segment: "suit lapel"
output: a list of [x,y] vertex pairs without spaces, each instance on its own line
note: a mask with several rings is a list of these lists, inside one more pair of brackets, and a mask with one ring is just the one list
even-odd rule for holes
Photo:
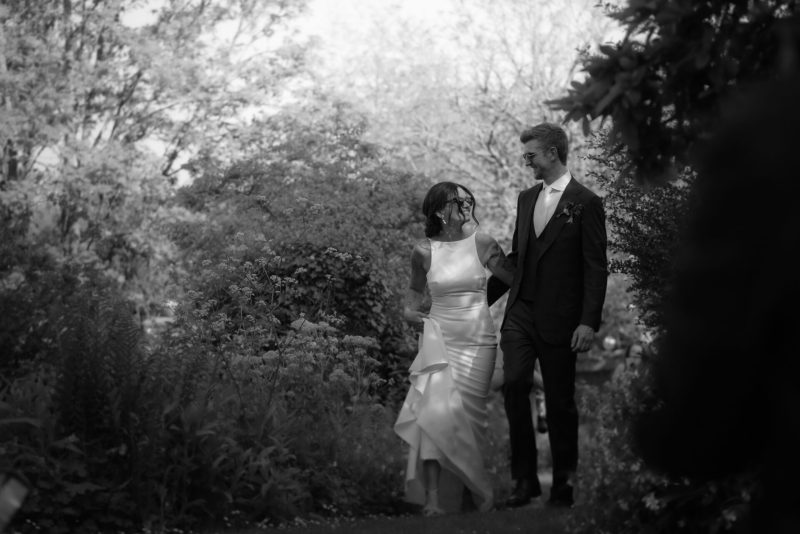
[[565,216],[558,215],[567,203],[576,201],[579,189],[577,182],[572,178],[565,189],[561,196],[554,212],[544,229],[537,242],[537,259],[543,255],[559,234],[569,217]]
[[539,184],[531,190],[530,199],[522,203],[519,216],[521,224],[520,227],[520,233],[518,241],[519,252],[520,258],[524,258],[527,250],[530,235],[532,231],[532,217],[535,204],[539,194],[543,190],[543,185]]

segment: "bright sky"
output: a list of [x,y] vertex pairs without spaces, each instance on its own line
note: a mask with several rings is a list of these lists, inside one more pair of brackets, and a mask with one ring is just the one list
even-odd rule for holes
[[[316,36],[320,41],[315,57],[324,64],[325,68],[335,68],[340,64],[367,59],[359,56],[359,52],[363,52],[364,48],[376,44],[375,34],[380,33],[388,40],[399,31],[410,31],[416,34],[432,32],[435,36],[437,30],[442,37],[447,34],[449,24],[451,24],[458,0],[310,0],[308,12],[299,25],[303,33],[309,36]],[[383,51],[390,53],[389,47]],[[447,42],[443,38],[440,44]]]

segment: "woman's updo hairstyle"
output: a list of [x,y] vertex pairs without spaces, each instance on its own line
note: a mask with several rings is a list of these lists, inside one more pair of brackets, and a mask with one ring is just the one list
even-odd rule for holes
[[[475,200],[470,190],[462,185],[452,182],[446,181],[437,183],[430,188],[423,201],[422,208],[423,215],[426,217],[425,226],[425,236],[429,238],[437,235],[442,231],[443,225],[442,221],[437,214],[437,212],[444,210],[449,200],[458,197],[458,188],[463,189],[472,200],[473,204],[472,213],[474,219],[475,207]],[[461,208],[456,205],[457,210]]]

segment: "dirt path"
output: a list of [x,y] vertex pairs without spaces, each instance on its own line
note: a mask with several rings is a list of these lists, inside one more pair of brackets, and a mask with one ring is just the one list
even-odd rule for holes
[[483,513],[475,512],[428,518],[418,515],[412,515],[392,517],[373,517],[357,519],[337,519],[321,521],[299,521],[292,525],[279,528],[244,531],[236,534],[407,534],[501,534],[512,533],[561,534],[566,532],[566,522],[571,512],[567,510],[550,508],[543,503],[549,493],[551,478],[550,473],[541,473],[540,477],[544,495],[525,507],[514,509],[495,510]]
[[396,517],[376,517],[350,521],[342,520],[324,524],[298,524],[294,526],[277,529],[242,532],[239,534],[426,534],[500,534],[515,533],[560,534],[566,532],[566,524],[569,511],[561,509],[551,509],[540,502],[517,509],[501,510],[482,513],[477,512],[428,518],[417,515]]

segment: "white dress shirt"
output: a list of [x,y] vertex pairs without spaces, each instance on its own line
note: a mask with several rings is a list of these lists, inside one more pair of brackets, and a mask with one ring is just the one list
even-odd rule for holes
[[545,184],[536,201],[533,213],[533,224],[536,237],[539,237],[552,216],[565,189],[572,177],[568,170],[549,186]]

